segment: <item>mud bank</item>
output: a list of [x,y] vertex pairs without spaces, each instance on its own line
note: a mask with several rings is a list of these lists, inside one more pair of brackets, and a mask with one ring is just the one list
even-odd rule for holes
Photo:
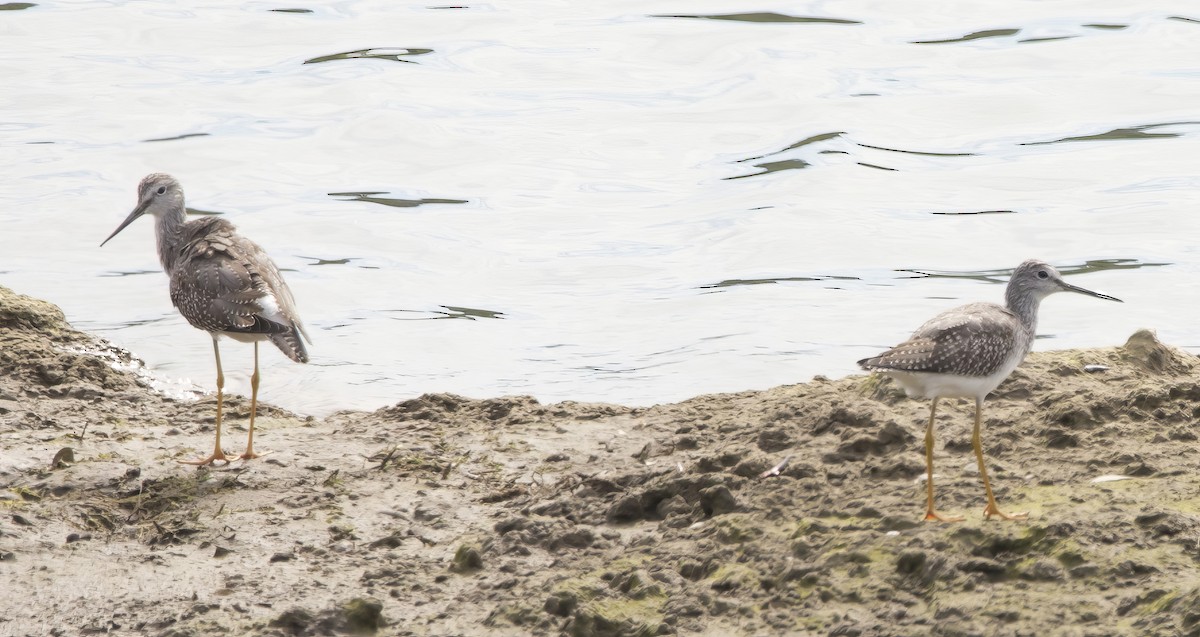
[[[983,521],[983,492],[969,447],[973,404],[943,400],[937,426],[938,507],[968,520],[952,524],[923,523],[923,435],[928,404],[907,399],[889,381],[863,376],[693,399],[644,409],[570,402],[544,406],[528,396],[475,400],[447,394],[425,395],[373,412],[344,412],[317,420],[262,406],[255,445],[271,455],[202,471],[174,463],[209,449],[215,399],[169,400],[148,388],[130,355],[71,328],[53,305],[0,290],[0,635],[25,635],[497,635],[1200,635],[1200,488],[1195,421],[1200,409],[1200,374],[1194,359],[1139,331],[1124,347],[1035,354],[987,402],[984,442],[1001,507],[1031,513],[1027,522]],[[248,399],[229,400],[227,448],[244,444]]]

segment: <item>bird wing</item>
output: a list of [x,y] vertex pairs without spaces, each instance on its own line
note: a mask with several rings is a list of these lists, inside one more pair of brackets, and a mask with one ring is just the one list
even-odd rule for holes
[[905,342],[877,356],[859,361],[859,365],[868,370],[937,373],[951,373],[964,376],[985,377],[999,371],[1010,359],[1016,345],[1020,323],[1016,316],[1003,307],[988,303],[978,303],[963,306],[943,313],[926,322]]
[[170,276],[170,294],[173,303],[192,325],[205,331],[256,334],[282,334],[295,330],[297,321],[291,307],[291,296],[275,266],[259,246],[237,234],[232,224],[216,217],[185,223],[180,243],[180,252]]

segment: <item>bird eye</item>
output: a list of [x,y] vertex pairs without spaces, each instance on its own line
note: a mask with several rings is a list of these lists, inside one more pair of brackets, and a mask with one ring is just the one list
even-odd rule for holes
[[1038,278],[1042,279],[1046,279],[1049,277],[1048,273],[1044,270],[1040,270],[1037,274]]
[[160,186],[157,190],[157,194],[161,195],[165,194],[166,190],[165,186]]

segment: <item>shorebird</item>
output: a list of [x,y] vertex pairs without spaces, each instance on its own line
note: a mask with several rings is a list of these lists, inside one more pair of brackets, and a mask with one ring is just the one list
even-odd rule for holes
[[221,446],[224,379],[218,341],[221,336],[254,343],[254,369],[251,379],[252,392],[248,439],[245,452],[238,457],[245,460],[261,457],[253,448],[254,425],[260,376],[258,341],[269,340],[294,362],[306,363],[309,359],[303,340],[310,340],[295,309],[292,295],[277,267],[261,247],[237,233],[233,224],[216,216],[187,221],[183,190],[177,180],[165,173],[147,175],[139,184],[136,207],[103,243],[101,247],[143,214],[154,216],[159,259],[169,279],[171,302],[192,326],[209,333],[212,338],[217,372],[216,382],[217,392],[216,432],[214,452],[206,458],[181,463],[203,466],[220,461],[230,463]]
[[1056,269],[1040,260],[1026,260],[1015,269],[1007,286],[1005,306],[989,303],[971,303],[944,312],[927,321],[905,342],[879,355],[858,361],[862,369],[883,373],[895,379],[910,397],[932,399],[925,439],[927,478],[927,509],[924,520],[961,521],[961,517],[941,516],[934,507],[933,458],[933,430],[937,404],[940,398],[975,398],[975,417],[972,443],[987,496],[985,518],[1017,519],[1026,517],[1026,513],[1005,514],[997,506],[986,470],[980,435],[984,399],[1022,362],[1031,349],[1035,336],[1039,304],[1047,295],[1067,291],[1119,302],[1117,298],[1068,284]]

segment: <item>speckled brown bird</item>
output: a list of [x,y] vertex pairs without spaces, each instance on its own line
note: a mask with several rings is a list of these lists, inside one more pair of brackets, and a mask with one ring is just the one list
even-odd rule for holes
[[1043,298],[1056,292],[1069,291],[1120,302],[1120,299],[1068,284],[1056,269],[1041,261],[1027,260],[1015,269],[1007,286],[1005,306],[989,303],[971,303],[944,312],[927,321],[905,342],[879,355],[858,361],[862,369],[883,373],[895,379],[910,397],[932,399],[925,439],[927,474],[927,503],[926,520],[959,521],[963,519],[939,515],[934,507],[933,464],[933,428],[938,398],[975,398],[975,420],[972,442],[986,493],[985,517],[997,516],[1004,519],[1023,518],[1025,513],[1004,514],[997,506],[987,474],[980,436],[983,401],[1024,359],[1031,349],[1035,337],[1038,307]]
[[307,363],[309,358],[304,341],[310,339],[295,309],[293,297],[277,267],[260,246],[237,233],[233,224],[218,217],[208,217],[187,221],[183,190],[177,180],[167,174],[156,173],[147,176],[139,183],[137,206],[103,243],[101,247],[143,214],[155,216],[158,255],[169,280],[171,302],[191,325],[209,333],[212,338],[217,371],[217,402],[215,447],[212,455],[198,460],[181,462],[203,466],[219,461],[230,462],[221,446],[224,381],[218,339],[227,336],[237,341],[254,343],[254,370],[250,380],[252,390],[248,440],[245,452],[238,457],[247,460],[261,456],[253,448],[254,426],[260,377],[259,370],[258,341],[269,340],[294,362]]

